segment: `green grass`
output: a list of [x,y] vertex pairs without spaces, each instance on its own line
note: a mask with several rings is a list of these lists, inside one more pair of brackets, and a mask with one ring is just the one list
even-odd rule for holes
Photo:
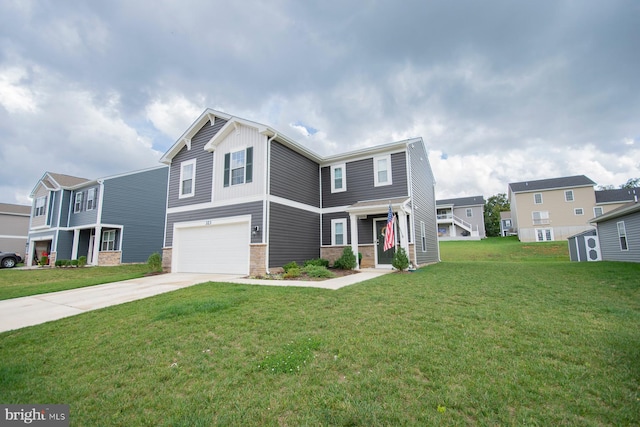
[[[150,298],[0,335],[0,403],[70,403],[72,425],[208,426],[213,425],[338,425],[342,426],[411,425],[456,425],[613,426],[640,425],[640,265],[629,263],[563,263],[559,254],[546,261],[535,261],[524,243],[520,256],[510,240],[471,242],[482,261],[460,258],[467,246],[450,241],[442,245],[443,262],[412,273],[392,274],[335,291],[307,288],[267,287],[209,283]],[[484,262],[492,252],[499,261]]]
[[489,238],[478,241],[446,241],[440,243],[441,259],[445,261],[469,261],[536,262],[565,261],[569,262],[568,243],[564,241],[529,243],[522,243],[515,237],[505,237]]
[[0,300],[78,288],[131,279],[141,277],[149,271],[149,267],[145,264],[134,264],[109,267],[61,268],[47,268],[28,270],[0,269]]

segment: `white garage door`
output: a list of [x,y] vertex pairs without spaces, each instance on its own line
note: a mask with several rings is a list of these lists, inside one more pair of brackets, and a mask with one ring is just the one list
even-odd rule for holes
[[176,228],[174,236],[174,254],[177,258],[175,271],[180,272],[202,273],[249,274],[249,258],[250,226],[248,222],[236,222],[232,223],[182,228]]

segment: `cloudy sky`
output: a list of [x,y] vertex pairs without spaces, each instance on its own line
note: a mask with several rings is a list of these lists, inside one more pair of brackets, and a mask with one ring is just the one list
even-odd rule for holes
[[601,185],[619,185],[640,175],[640,2],[635,0],[467,1],[415,1],[161,0],[59,1],[2,0],[0,10],[0,202],[30,204],[29,194],[45,170],[93,179],[156,165],[159,158],[207,107],[272,126],[316,152],[325,155],[418,136],[424,138],[437,182],[437,198],[505,193],[509,182],[584,174]]

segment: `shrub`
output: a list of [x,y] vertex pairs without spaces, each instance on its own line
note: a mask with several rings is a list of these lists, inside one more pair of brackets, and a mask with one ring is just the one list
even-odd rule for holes
[[148,258],[147,263],[149,268],[151,272],[158,273],[162,272],[162,258],[160,254],[156,252],[157,253],[152,253]]
[[64,267],[68,267],[71,266],[71,260],[63,260],[63,265]]
[[75,260],[70,260],[69,262],[71,266],[76,267],[78,266],[78,261],[77,259]]
[[47,265],[49,263],[48,256],[42,256],[39,261],[39,265],[42,266]]
[[335,274],[327,269],[328,268],[324,266],[309,264],[311,265],[307,265],[303,268],[303,272],[307,274],[309,277],[318,278],[331,278],[335,277]]
[[291,261],[283,266],[283,269],[286,274],[290,269],[299,269],[299,267],[296,261]]
[[406,270],[409,266],[409,260],[405,250],[402,247],[398,247],[394,255],[392,262],[392,266],[398,270],[402,271]]
[[301,273],[300,269],[297,267],[289,267],[289,269],[284,273],[283,278],[287,279],[290,278],[295,278],[300,277]]
[[87,262],[87,258],[86,256],[82,256],[78,258],[78,267],[82,267],[86,266]]
[[356,268],[357,264],[356,259],[351,247],[348,246],[344,248],[342,256],[334,262],[334,267],[340,269],[346,270],[350,270]]
[[55,263],[55,267],[62,267],[64,264],[64,260],[56,260]]
[[304,267],[311,266],[319,266],[328,268],[329,266],[329,261],[325,259],[321,258],[318,258],[314,259],[308,260],[304,262]]

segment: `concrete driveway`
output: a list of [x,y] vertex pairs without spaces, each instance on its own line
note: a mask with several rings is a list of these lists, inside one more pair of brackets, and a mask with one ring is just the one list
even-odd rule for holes
[[238,275],[182,273],[171,273],[57,292],[30,296],[0,301],[0,332],[12,330],[43,323],[75,315],[89,311],[145,298],[206,282],[223,282],[256,285],[314,287],[334,290],[392,272],[388,270],[363,269],[360,273],[323,281],[302,281],[248,279]]

